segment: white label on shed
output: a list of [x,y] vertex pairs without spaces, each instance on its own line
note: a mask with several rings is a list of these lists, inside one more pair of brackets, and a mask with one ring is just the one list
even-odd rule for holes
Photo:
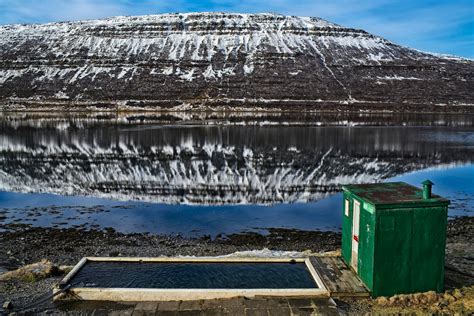
[[375,209],[373,205],[368,203],[364,202],[363,206],[365,210],[366,210],[370,213],[373,214]]
[[349,200],[345,199],[345,216],[349,217]]

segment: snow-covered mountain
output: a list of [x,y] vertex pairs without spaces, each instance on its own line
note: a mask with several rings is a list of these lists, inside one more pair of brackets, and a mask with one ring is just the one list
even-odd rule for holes
[[28,109],[45,110],[53,108],[148,109],[168,108],[181,109],[209,107],[241,107],[295,109],[344,109],[472,111],[474,62],[466,59],[436,56],[400,46],[361,30],[343,27],[318,18],[286,16],[267,14],[190,13],[108,18],[110,19],[31,25],[9,25],[0,27],[0,106],[4,109]]

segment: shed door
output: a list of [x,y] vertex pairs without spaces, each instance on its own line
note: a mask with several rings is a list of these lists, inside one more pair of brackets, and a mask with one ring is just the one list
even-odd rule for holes
[[355,271],[357,271],[358,267],[358,253],[359,237],[359,233],[360,211],[360,204],[359,202],[354,200],[353,213],[353,223],[352,244],[352,249],[351,264]]

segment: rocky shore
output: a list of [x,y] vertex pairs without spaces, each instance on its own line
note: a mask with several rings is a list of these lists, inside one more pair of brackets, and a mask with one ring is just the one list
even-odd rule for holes
[[[146,234],[122,234],[111,229],[99,230],[58,229],[34,228],[18,224],[10,224],[0,226],[0,264],[4,269],[13,270],[25,265],[46,260],[58,267],[76,264],[82,256],[211,256],[229,254],[239,251],[268,249],[273,250],[292,251],[321,252],[337,250],[340,245],[340,234],[336,232],[306,231],[283,229],[270,229],[267,235],[248,233],[220,236],[214,239],[208,237],[194,238],[187,238],[180,236],[165,236]],[[474,217],[459,217],[449,221],[447,234],[446,261],[446,289],[451,290],[464,288],[464,292],[468,293],[474,284],[474,272],[472,266],[474,247],[472,242],[474,235]],[[11,279],[0,281],[0,302],[11,301],[15,308],[25,307],[38,301],[45,300],[34,307],[40,310],[56,309],[48,298],[54,284],[60,280],[66,268],[62,267],[44,278],[37,280]],[[357,301],[339,302],[339,304],[349,311],[363,312],[370,308],[396,308],[401,301],[411,304],[408,299],[397,299],[392,302],[380,304],[376,301],[365,302]]]
[[336,232],[304,231],[276,228],[270,229],[268,236],[256,233],[243,233],[223,236],[219,235],[213,240],[207,236],[199,238],[188,238],[177,235],[157,235],[136,233],[132,234],[125,234],[117,232],[112,229],[96,230],[35,228],[24,226],[20,224],[11,224],[1,227],[6,230],[0,234],[0,265],[12,270],[16,268],[45,259],[60,265],[75,265],[83,256],[141,256],[145,257],[162,256],[212,256],[228,254],[233,252],[268,248],[274,250],[282,250],[323,252],[337,249],[340,244],[340,234]]

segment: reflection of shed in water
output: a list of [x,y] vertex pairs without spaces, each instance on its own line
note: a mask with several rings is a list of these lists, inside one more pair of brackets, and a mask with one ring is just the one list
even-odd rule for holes
[[358,275],[371,291],[373,296],[389,295],[429,291],[434,290],[440,292],[444,289],[444,267],[447,215],[447,209],[450,202],[442,197],[430,194],[432,183],[428,180],[423,183],[423,190],[402,182],[374,184],[347,185],[343,187],[344,197],[342,232],[342,256],[344,260]]

